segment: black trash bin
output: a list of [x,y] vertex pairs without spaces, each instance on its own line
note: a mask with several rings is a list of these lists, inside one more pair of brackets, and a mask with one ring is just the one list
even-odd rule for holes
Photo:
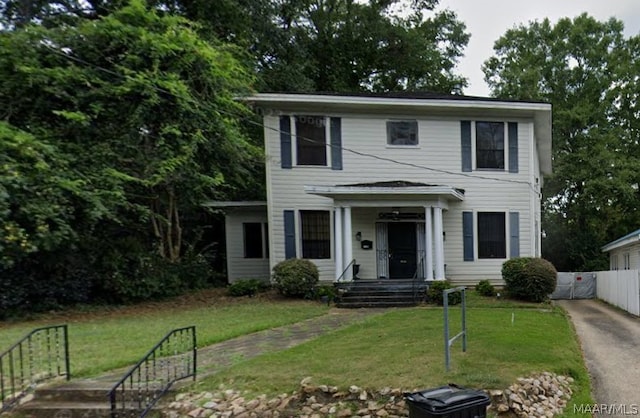
[[417,392],[403,394],[409,407],[409,418],[430,418],[434,417],[443,418],[485,418],[487,406],[490,404],[490,398],[485,392],[461,387],[450,383],[449,385]]

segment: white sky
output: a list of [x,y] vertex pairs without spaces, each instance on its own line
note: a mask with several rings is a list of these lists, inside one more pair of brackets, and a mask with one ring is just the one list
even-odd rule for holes
[[456,12],[458,19],[465,23],[471,38],[458,65],[458,72],[468,78],[469,86],[464,89],[464,94],[474,96],[488,96],[489,92],[481,68],[482,63],[493,55],[493,43],[511,27],[548,17],[553,24],[561,17],[575,17],[585,12],[601,21],[614,17],[624,22],[626,36],[637,35],[640,31],[640,0],[476,0],[440,0],[437,10],[450,9]]

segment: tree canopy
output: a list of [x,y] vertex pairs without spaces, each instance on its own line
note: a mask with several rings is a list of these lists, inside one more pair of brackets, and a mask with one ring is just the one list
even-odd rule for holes
[[576,271],[608,268],[607,258],[600,250],[602,245],[640,226],[640,152],[638,140],[638,95],[640,91],[639,37],[624,38],[622,21],[612,19],[602,22],[584,14],[573,19],[565,18],[552,25],[548,19],[517,27],[506,32],[494,45],[495,55],[485,62],[483,69],[493,95],[504,98],[548,101],[553,104],[553,175],[546,180],[543,190],[544,200],[543,223],[547,238],[543,242],[543,255],[554,263],[559,270]]
[[[203,201],[224,197],[243,187],[251,188],[261,182],[255,169],[260,154],[239,122],[251,113],[237,97],[251,92],[252,72],[236,59],[233,45],[203,41],[186,18],[158,12],[141,1],[133,0],[131,4],[98,19],[79,20],[77,24],[52,26],[34,25],[0,33],[0,102],[4,121],[0,128],[2,147],[0,183],[0,216],[5,229],[0,235],[3,267],[40,272],[33,280],[43,280],[54,266],[42,267],[46,253],[84,251],[75,258],[86,258],[103,276],[100,283],[125,274],[127,282],[145,281],[126,263],[138,263],[156,258],[178,264],[186,252],[184,222],[199,212]],[[39,250],[38,257],[25,257]],[[13,276],[5,272],[3,280]],[[56,265],[56,256],[49,261]]]
[[324,91],[330,92],[424,90],[446,93],[461,93],[467,83],[465,78],[455,73],[455,67],[469,39],[465,25],[449,10],[438,10],[438,0],[378,0],[374,1],[338,0],[226,0],[218,2],[215,8],[204,2],[184,0],[157,0],[153,3],[161,9],[181,14],[199,23],[205,36],[230,41],[242,46],[249,52],[248,59],[255,67],[259,76],[258,89],[263,91],[304,92]]

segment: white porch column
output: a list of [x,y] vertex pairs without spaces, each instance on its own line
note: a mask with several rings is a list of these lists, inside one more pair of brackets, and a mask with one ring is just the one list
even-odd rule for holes
[[[351,207],[347,206],[348,207],[344,207],[344,231],[343,238],[344,268],[346,269],[349,264],[353,259],[352,248],[352,226],[351,211]],[[344,276],[344,280],[351,281],[353,276],[353,271],[352,267],[349,267],[346,272]]]
[[435,280],[445,280],[444,259],[444,246],[442,208],[438,207],[433,207],[434,215],[434,229],[435,251]]
[[433,270],[434,272],[433,264],[433,232],[432,211],[432,207],[425,207],[425,260],[424,260],[426,272],[425,279],[428,280],[433,280]]
[[344,270],[343,257],[343,232],[342,211],[342,207],[336,207],[334,217],[334,248],[335,270],[335,277],[337,281]]

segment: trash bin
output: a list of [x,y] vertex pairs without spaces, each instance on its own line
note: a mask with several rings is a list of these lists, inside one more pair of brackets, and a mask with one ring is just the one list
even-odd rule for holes
[[449,385],[417,392],[403,394],[409,407],[409,418],[430,418],[434,417],[443,418],[485,418],[487,406],[490,404],[490,398],[485,392],[461,387],[454,384]]

